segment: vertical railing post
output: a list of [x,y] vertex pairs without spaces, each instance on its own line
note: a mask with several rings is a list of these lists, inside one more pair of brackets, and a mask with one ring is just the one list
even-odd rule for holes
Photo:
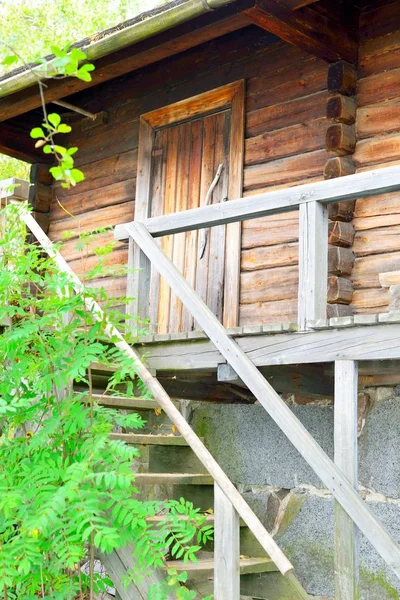
[[[334,416],[334,462],[356,489],[358,485],[357,421],[358,391],[358,366],[356,361],[346,360],[335,361],[335,393]],[[337,502],[335,502],[335,600],[358,600],[359,596],[358,569],[358,531],[353,521]]]
[[127,292],[127,314],[130,318],[127,321],[128,331],[135,335],[139,335],[141,329],[140,322],[149,319],[149,297],[150,287],[151,265],[147,258],[136,245],[131,237],[129,240],[128,257]]
[[299,280],[298,303],[298,322],[300,330],[307,330],[308,322],[326,318],[328,261],[328,214],[326,206],[320,202],[311,201],[300,205],[299,212]]
[[214,483],[214,512],[215,516],[214,539],[214,600],[240,600],[240,529],[239,516],[235,509],[217,483]]

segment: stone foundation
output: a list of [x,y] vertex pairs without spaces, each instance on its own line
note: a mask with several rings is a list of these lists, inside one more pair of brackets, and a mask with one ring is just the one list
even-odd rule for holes
[[[334,598],[333,535],[333,498],[306,463],[260,405],[226,405],[195,402],[191,404],[190,421],[197,433],[203,437],[206,445],[255,511],[295,566],[298,575],[310,594],[321,600]],[[397,390],[390,388],[369,389],[360,399],[359,438],[359,467],[360,493],[372,510],[400,543],[400,398]],[[360,535],[361,600],[387,600],[400,598],[400,583],[364,537]],[[294,398],[290,398],[291,409],[328,454],[333,458],[333,406],[329,401],[297,405]]]

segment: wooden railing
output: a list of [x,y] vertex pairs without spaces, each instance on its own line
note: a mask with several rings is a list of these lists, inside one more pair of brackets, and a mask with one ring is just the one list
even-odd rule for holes
[[[396,166],[333,179],[261,194],[217,204],[148,219],[142,222],[153,237],[157,237],[260,217],[299,209],[299,272],[298,317],[300,329],[305,329],[308,322],[326,318],[328,259],[328,225],[327,204],[353,200],[359,198],[400,190],[400,167]],[[141,267],[140,284],[134,287],[140,290],[141,297],[148,303],[149,293],[149,265],[143,258],[136,261]],[[129,238],[127,223],[115,227],[115,239],[120,240]],[[139,309],[143,311],[143,307],[139,302]],[[140,316],[147,317],[145,311]]]
[[[298,208],[300,212],[299,227],[299,281],[298,310],[300,330],[306,331],[309,323],[326,318],[327,293],[328,233],[327,204],[341,202],[400,190],[400,167],[396,166],[283,190],[149,219],[142,223],[132,222],[115,227],[115,236],[118,240],[129,238],[131,252],[134,247],[131,240],[135,241],[142,255],[141,265],[153,265],[190,312],[226,360],[297,449],[335,498],[335,560],[336,600],[355,600],[359,599],[358,580],[358,527],[400,579],[400,548],[397,543],[371,512],[357,492],[358,481],[357,462],[357,403],[358,363],[351,360],[335,360],[335,464],[329,458],[266,380],[234,339],[229,336],[224,328],[153,239],[161,236],[265,216]],[[148,290],[142,286],[142,295],[148,297]],[[144,272],[142,282],[148,281],[148,273]],[[321,363],[325,359],[321,350]]]

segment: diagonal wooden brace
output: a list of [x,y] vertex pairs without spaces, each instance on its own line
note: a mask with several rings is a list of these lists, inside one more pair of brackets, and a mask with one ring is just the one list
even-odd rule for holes
[[225,329],[218,320],[156,243],[144,225],[136,221],[125,225],[126,230],[177,295],[240,378],[255,396],[298,451],[304,458],[346,512],[400,579],[400,548],[396,541],[376,518],[346,478],[262,375],[251,360],[233,339],[228,336]]

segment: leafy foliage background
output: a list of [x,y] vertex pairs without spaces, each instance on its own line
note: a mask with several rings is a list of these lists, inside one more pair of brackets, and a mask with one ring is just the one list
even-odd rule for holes
[[[37,58],[48,54],[51,45],[60,45],[64,47],[68,42],[72,43],[92,34],[115,25],[153,7],[166,2],[166,0],[83,0],[15,0],[0,0],[0,64],[3,57],[10,54],[9,45],[16,49],[23,59],[29,62]],[[12,177],[29,178],[29,164],[0,154],[0,180]],[[7,68],[0,65],[0,75],[7,71],[12,70],[13,66]]]

